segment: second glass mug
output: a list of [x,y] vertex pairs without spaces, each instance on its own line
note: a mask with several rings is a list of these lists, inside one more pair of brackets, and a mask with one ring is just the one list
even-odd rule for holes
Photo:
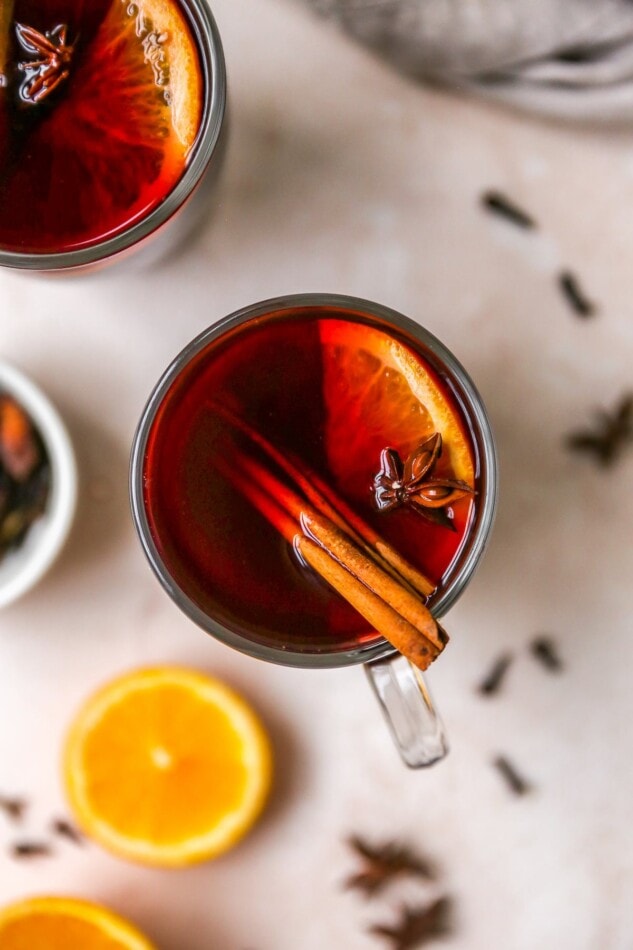
[[[190,30],[199,59],[202,88],[201,112],[198,131],[180,177],[157,204],[146,209],[132,220],[94,238],[69,249],[52,246],[47,250],[9,249],[0,242],[0,266],[40,273],[71,273],[90,271],[111,263],[126,260],[131,256],[143,266],[161,261],[187,240],[218,206],[217,192],[227,147],[227,80],[224,56],[219,30],[206,0],[174,0]],[[78,187],[70,194],[69,203],[71,211],[80,205],[81,192]],[[132,2],[126,7],[129,18],[140,15],[137,7]],[[67,183],[53,179],[52,185],[62,191]],[[9,85],[0,68],[0,87]],[[109,135],[103,133],[106,149]],[[139,44],[144,34],[137,32]]]
[[143,412],[133,441],[130,482],[133,517],[142,546],[153,570],[165,590],[186,615],[208,633],[228,645],[257,658],[284,665],[311,668],[330,668],[362,663],[404,762],[411,767],[429,766],[444,757],[449,749],[442,722],[433,704],[422,673],[383,639],[343,650],[305,652],[283,643],[283,648],[259,641],[230,627],[186,592],[167,566],[152,531],[146,500],[147,481],[153,476],[147,471],[148,441],[156,420],[160,419],[170,394],[185,377],[185,371],[210,348],[231,340],[243,330],[270,319],[290,320],[307,315],[359,320],[393,335],[419,352],[448,386],[468,425],[474,456],[477,492],[474,522],[470,525],[441,590],[430,596],[429,605],[435,618],[441,618],[463,592],[483,554],[492,529],[497,497],[497,463],[493,436],[482,400],[468,374],[445,346],[419,324],[389,308],[357,298],[325,294],[303,294],[267,300],[233,313],[203,332],[180,353],[158,381]]

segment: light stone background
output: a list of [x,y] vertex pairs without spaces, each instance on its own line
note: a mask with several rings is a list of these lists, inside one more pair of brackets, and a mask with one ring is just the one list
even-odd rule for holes
[[[165,950],[370,950],[384,945],[365,931],[371,923],[392,921],[405,891],[394,888],[374,904],[340,887],[355,865],[343,842],[349,832],[407,841],[433,856],[456,903],[457,929],[445,946],[459,950],[629,950],[633,945],[633,863],[631,699],[632,454],[607,475],[561,449],[562,436],[633,385],[633,134],[557,127],[409,83],[285,0],[215,0],[216,16],[225,42],[232,102],[232,135],[220,210],[196,242],[161,268],[49,280],[4,271],[0,275],[0,351],[44,385],[70,424],[82,471],[81,505],[71,540],[56,567],[35,592],[0,616],[0,791],[23,793],[33,800],[26,831],[34,837],[63,806],[59,769],[61,737],[80,700],[107,677],[144,663],[186,663],[214,672],[244,692],[263,715],[276,744],[276,785],[267,815],[243,845],[214,864],[176,873],[143,870],[115,860],[96,848],[60,843],[55,858],[19,863],[0,856],[1,902],[40,892],[66,892],[105,901],[134,920]],[[127,507],[126,462],[134,425],[158,373],[193,335],[234,308],[276,294],[320,289],[366,296],[408,313],[441,337],[470,369],[488,405],[500,448],[503,493],[493,543],[484,564],[447,623],[454,639],[430,678],[453,740],[449,760],[430,771],[409,772],[400,764],[360,670],[296,671],[259,664],[209,640],[178,613],[154,581],[136,541]],[[488,186],[503,188],[534,213],[542,228],[529,235],[483,213],[477,201]],[[557,291],[554,275],[563,264],[576,269],[600,307],[600,316],[584,323],[572,315]],[[526,643],[540,630],[555,634],[567,664],[564,676],[549,675],[526,653]],[[474,687],[499,651],[508,647],[518,654],[501,696],[485,701]],[[511,796],[489,762],[506,751],[536,788],[521,800]],[[0,847],[16,837],[0,815]]]

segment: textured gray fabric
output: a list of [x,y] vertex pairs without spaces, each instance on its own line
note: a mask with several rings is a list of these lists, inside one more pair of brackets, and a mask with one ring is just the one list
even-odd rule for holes
[[609,119],[633,119],[633,0],[302,0],[322,15],[336,20],[349,33],[413,76],[461,86],[528,108],[576,118]]

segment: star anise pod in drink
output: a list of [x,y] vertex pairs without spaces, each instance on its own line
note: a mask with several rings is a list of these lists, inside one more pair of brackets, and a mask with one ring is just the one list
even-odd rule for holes
[[404,462],[396,449],[386,447],[381,454],[381,468],[374,478],[374,495],[377,508],[381,511],[390,511],[405,505],[413,507],[426,521],[454,530],[452,504],[464,497],[475,492],[466,482],[457,479],[435,478],[433,474],[436,464],[442,453],[442,435],[435,432],[431,437],[420,443]]
[[18,41],[22,48],[31,56],[36,58],[18,64],[18,68],[26,74],[21,91],[22,102],[38,103],[55,90],[71,74],[69,69],[75,47],[67,42],[67,25],[61,24],[43,34],[31,26],[18,23],[15,28]]

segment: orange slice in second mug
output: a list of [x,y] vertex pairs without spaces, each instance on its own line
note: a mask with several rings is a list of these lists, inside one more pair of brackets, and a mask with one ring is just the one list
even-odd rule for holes
[[[13,157],[0,188],[0,243],[11,250],[44,252],[67,251],[95,243],[143,219],[168,196],[183,174],[200,126],[204,96],[204,84],[196,41],[180,6],[170,0],[135,0],[134,4],[112,0],[101,23],[83,45],[80,22],[67,42],[74,44],[67,77],[43,104],[30,102],[20,106],[20,127],[11,130]],[[0,38],[0,57],[4,49]]]

